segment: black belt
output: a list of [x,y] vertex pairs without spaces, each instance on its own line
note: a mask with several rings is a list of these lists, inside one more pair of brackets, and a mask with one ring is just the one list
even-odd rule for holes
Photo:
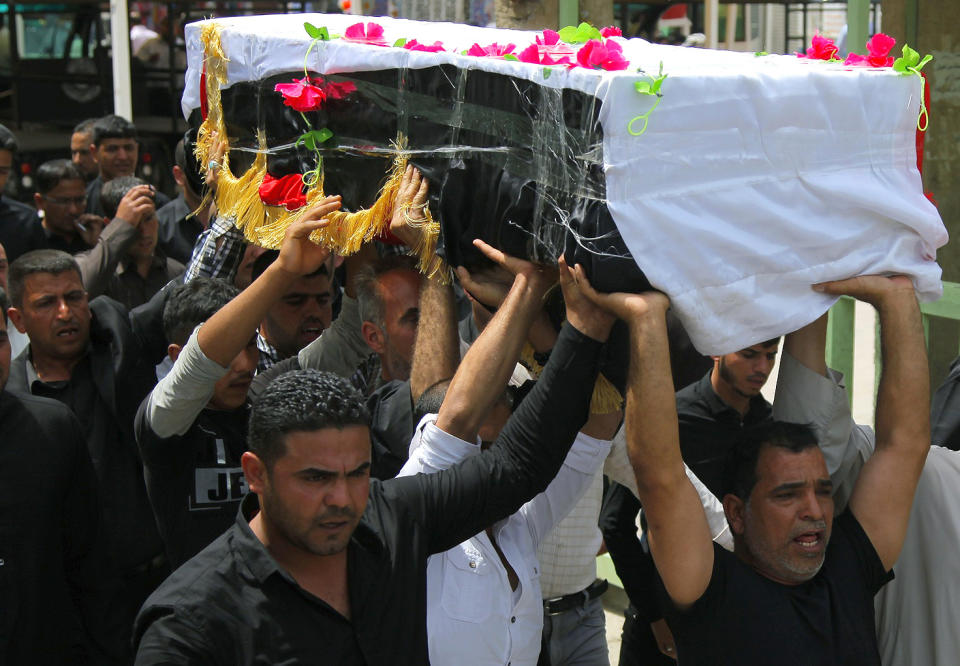
[[585,589],[579,592],[555,598],[543,600],[544,610],[547,615],[556,615],[564,613],[570,610],[584,606],[587,603],[601,596],[608,589],[608,583],[606,579],[596,579],[592,584]]

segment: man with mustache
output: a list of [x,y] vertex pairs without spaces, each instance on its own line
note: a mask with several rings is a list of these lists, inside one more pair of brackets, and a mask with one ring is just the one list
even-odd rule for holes
[[[260,351],[259,372],[265,371],[278,362],[295,356],[305,347],[318,338],[331,324],[333,316],[332,267],[332,257],[313,274],[299,277],[282,297],[267,309],[257,333],[257,346]],[[279,254],[277,250],[269,250],[259,256],[253,263],[252,279],[256,280],[275,261]]]
[[[131,176],[135,174],[139,156],[139,148],[137,128],[129,121],[119,115],[107,115],[97,120],[92,126],[92,142],[88,147],[98,166],[99,174],[87,185],[86,202],[86,212],[95,214],[102,217],[106,216],[101,200],[101,190],[104,185],[115,178],[122,176]],[[155,196],[157,208],[167,204],[171,199],[158,191]]]
[[681,664],[760,664],[769,662],[804,664],[880,664],[873,615],[873,596],[888,581],[903,544],[915,490],[929,447],[929,381],[921,316],[912,284],[907,277],[863,276],[814,286],[816,290],[832,295],[848,295],[873,305],[879,313],[883,370],[877,397],[876,448],[856,479],[847,510],[834,518],[833,483],[812,427],[772,420],[746,431],[734,448],[723,505],[736,544],[732,554],[712,544],[700,500],[683,471],[667,349],[664,316],[669,302],[663,294],[598,294],[586,285],[583,290],[597,303],[628,322],[632,337],[626,413],[627,440],[647,521],[647,539],[662,582],[661,593]]
[[8,281],[12,305],[7,312],[16,328],[29,336],[29,345],[11,364],[8,389],[17,393],[55,399],[68,406],[79,421],[98,479],[104,526],[105,569],[117,583],[103,602],[105,627],[111,643],[102,647],[109,657],[121,663],[128,655],[132,620],[141,603],[168,572],[161,541],[148,500],[133,432],[133,414],[155,381],[156,349],[147,346],[134,332],[134,323],[124,306],[105,296],[88,301],[77,262],[65,252],[47,249],[25,253],[10,265]]

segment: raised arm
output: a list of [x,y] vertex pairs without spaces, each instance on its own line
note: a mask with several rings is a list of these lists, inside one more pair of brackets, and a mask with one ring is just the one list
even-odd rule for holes
[[825,361],[827,314],[817,320],[785,337],[784,350],[780,362],[773,414],[776,420],[798,423],[808,423],[813,427],[833,483],[833,492],[836,510],[840,512],[847,506],[861,468],[873,449],[873,434],[869,428],[859,426],[853,421],[848,397],[840,373],[827,368]]
[[[572,310],[568,299],[568,322],[562,329],[555,348],[536,385],[509,420],[494,445],[483,453],[440,473],[394,479],[383,484],[394,502],[406,504],[423,526],[429,552],[441,552],[476,534],[480,529],[515,512],[525,502],[544,490],[559,469],[576,433],[586,421],[590,398],[597,375],[602,342],[607,338],[614,319],[590,303]],[[519,292],[529,288],[526,278],[519,278],[515,289]],[[505,305],[513,298],[520,297],[512,293]]]
[[147,185],[139,185],[130,189],[121,199],[115,217],[103,230],[92,249],[76,256],[84,286],[90,298],[98,296],[106,290],[119,262],[127,251],[140,237],[138,230],[141,222],[149,219],[156,211],[152,188]]
[[513,285],[494,317],[465,355],[448,389],[437,419],[437,428],[463,440],[473,441],[490,410],[504,391],[518,359],[531,324],[538,313],[544,295],[555,279],[553,271],[507,255],[477,239],[475,244],[487,257],[514,274]]
[[585,292],[598,304],[625,321],[630,329],[630,361],[627,387],[625,424],[628,454],[636,475],[637,487],[647,520],[650,549],[667,592],[678,607],[687,607],[701,597],[711,578],[714,555],[711,534],[700,498],[687,476],[681,455],[675,397],[670,365],[666,320],[667,298],[658,292],[639,294],[599,294],[591,288],[581,267],[576,266],[577,278]]
[[[420,314],[412,361],[409,384],[412,402],[416,403],[425,390],[437,382],[454,377],[460,360],[460,353],[455,301],[452,286],[443,282],[448,276],[448,269],[434,272],[433,277],[423,277],[419,308]],[[390,225],[391,232],[411,248],[416,248],[423,243],[425,234],[423,224],[429,186],[418,170],[408,165],[398,190]]]
[[905,536],[914,494],[930,445],[929,406],[929,372],[919,308],[911,281],[905,277],[863,276],[816,286],[817,290],[836,295],[848,295],[873,305],[879,314],[881,340],[882,368],[876,407],[876,449],[859,474],[850,502],[850,508],[871,541],[885,567],[890,570],[898,558]]
[[317,269],[330,256],[327,249],[313,243],[309,239],[310,234],[328,223],[324,216],[340,207],[339,196],[324,198],[298,222],[288,227],[278,259],[255,281],[208,320],[201,328],[198,334],[198,344],[206,357],[224,367],[228,366],[232,360],[247,344],[271,305],[279,299],[296,279]]

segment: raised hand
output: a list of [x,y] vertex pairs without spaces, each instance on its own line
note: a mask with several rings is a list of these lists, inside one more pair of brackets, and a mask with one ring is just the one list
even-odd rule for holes
[[427,205],[427,199],[429,184],[416,168],[408,163],[395,199],[390,225],[390,232],[409,247],[416,247],[423,233],[422,226],[426,221],[425,209]]
[[908,277],[901,275],[884,276],[880,275],[865,275],[842,280],[820,283],[813,286],[813,290],[832,295],[846,295],[878,307],[883,300],[891,296],[915,298],[914,286]]
[[629,323],[633,319],[653,314],[660,314],[665,313],[669,306],[669,298],[660,291],[651,291],[640,293],[627,293],[621,292],[605,293],[597,292],[590,283],[581,265],[577,264],[572,270],[573,280],[580,291],[590,302],[608,313]]
[[214,187],[217,181],[222,164],[223,158],[228,147],[227,141],[219,137],[215,131],[212,134],[214,141],[211,149],[208,155],[208,162],[206,166],[205,179],[205,183],[209,186]]
[[589,288],[589,283],[583,277],[583,283],[579,282],[576,272],[567,265],[565,257],[561,256],[558,261],[561,289],[563,293],[566,309],[567,321],[581,332],[597,340],[606,340],[615,321],[616,317],[593,301],[583,290],[584,284]]
[[128,190],[119,203],[115,217],[136,228],[145,220],[155,213],[156,207],[154,198],[155,194],[153,186],[147,185],[137,185]]
[[330,221],[326,216],[340,208],[341,203],[339,194],[323,198],[311,206],[302,218],[288,227],[276,263],[282,270],[295,275],[308,275],[314,272],[326,261],[330,254],[328,249],[309,240],[312,232],[328,225]]

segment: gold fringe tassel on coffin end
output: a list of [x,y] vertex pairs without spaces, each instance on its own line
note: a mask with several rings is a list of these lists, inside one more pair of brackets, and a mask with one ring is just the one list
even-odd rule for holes
[[[307,205],[295,211],[288,211],[282,207],[264,205],[260,198],[259,189],[266,174],[266,137],[259,131],[257,156],[250,168],[238,178],[230,171],[229,150],[222,157],[217,181],[215,200],[219,214],[232,219],[248,241],[269,249],[279,249],[287,227],[302,218],[313,204],[324,197],[322,174],[306,191]],[[311,240],[343,255],[354,254],[364,244],[381,235],[389,226],[397,193],[408,161],[402,149],[406,140],[399,135],[396,142],[397,154],[391,172],[372,207],[354,212],[338,211],[329,215],[330,225],[312,233]],[[199,130],[195,152],[199,165],[205,169],[217,139],[227,140],[221,101],[221,88],[226,82],[226,58],[222,49],[219,24],[212,22],[203,27],[201,35],[205,51],[205,70],[208,113]],[[439,225],[425,208],[426,217],[420,241],[410,252],[419,258],[419,270],[430,277],[437,277],[446,283],[451,280],[450,271],[436,254]],[[200,208],[209,203],[206,197]]]
[[[623,398],[618,389],[601,373],[598,376],[593,389],[590,406],[590,414],[607,414],[615,412],[621,409],[623,405]],[[530,369],[531,373],[538,377],[544,368],[534,359],[534,350],[530,344],[526,342],[521,353],[521,362]]]

